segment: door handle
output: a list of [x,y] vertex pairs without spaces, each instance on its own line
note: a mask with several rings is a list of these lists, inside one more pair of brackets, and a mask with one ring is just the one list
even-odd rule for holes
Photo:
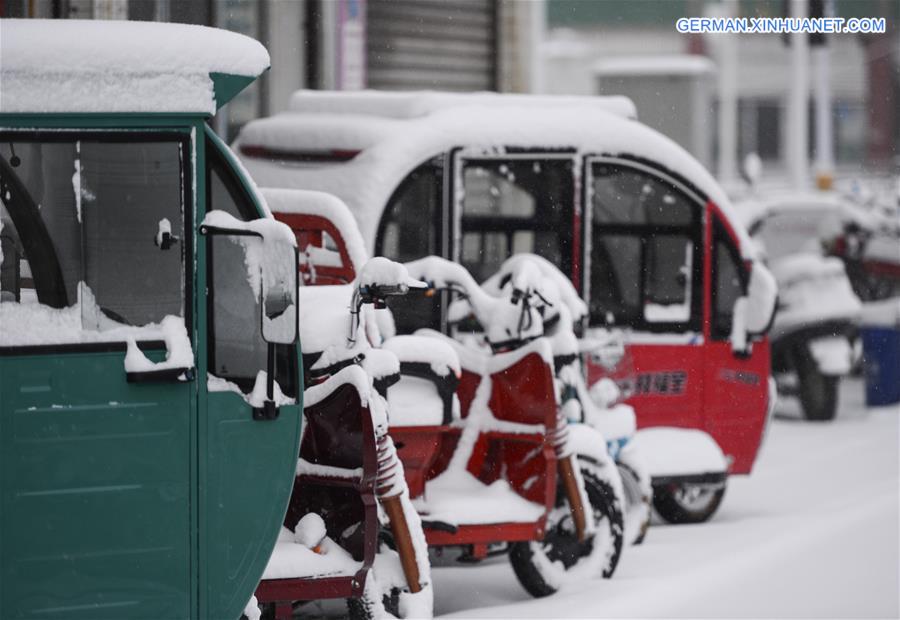
[[273,400],[265,400],[262,407],[254,407],[252,411],[253,419],[257,421],[269,421],[277,419],[280,413],[279,408]]

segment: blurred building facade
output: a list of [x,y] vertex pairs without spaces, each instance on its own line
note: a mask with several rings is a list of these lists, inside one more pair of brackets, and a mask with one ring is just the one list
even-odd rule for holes
[[[547,38],[542,48],[545,80],[542,85],[546,93],[588,94],[624,92],[633,95],[641,120],[675,137],[684,120],[679,113],[684,104],[674,89],[661,88],[663,73],[652,70],[652,63],[673,68],[669,82],[691,65],[685,55],[702,55],[713,61],[713,81],[721,79],[721,37],[736,37],[737,58],[735,65],[738,104],[737,159],[755,151],[762,158],[768,171],[778,171],[785,163],[787,146],[787,106],[791,76],[790,49],[781,35],[689,35],[677,33],[675,23],[679,17],[707,15],[727,4],[731,15],[749,17],[784,17],[787,0],[647,0],[629,3],[585,2],[578,0],[547,0]],[[829,35],[832,123],[837,167],[895,171],[900,163],[897,158],[900,136],[900,4],[894,0],[834,0],[835,15],[842,17],[885,17],[888,31],[882,35]],[[711,88],[707,102],[701,104],[706,115],[707,144],[698,147],[694,142],[679,141],[709,166],[714,163],[717,146],[717,88]],[[627,82],[642,71],[656,78],[643,80],[644,90],[657,86],[655,93],[628,93]],[[610,67],[631,66],[634,70],[626,77],[620,69],[618,78],[610,78]],[[815,153],[814,132],[810,131],[809,153]]]
[[230,138],[239,127],[251,119],[285,110],[290,94],[299,88],[330,89],[375,88],[397,90],[431,89],[460,91],[487,90],[526,92],[536,90],[539,42],[543,35],[544,7],[542,0],[527,3],[516,0],[0,0],[0,17],[14,17],[147,20],[200,24],[234,30],[260,40],[269,50],[273,63],[270,72],[225,107],[214,121],[218,132]]

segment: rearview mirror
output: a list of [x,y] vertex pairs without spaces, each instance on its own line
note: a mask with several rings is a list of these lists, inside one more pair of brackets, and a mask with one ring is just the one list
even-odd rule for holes
[[260,219],[247,222],[238,220],[226,212],[214,210],[207,214],[200,228],[200,233],[204,235],[227,235],[243,247],[247,279],[255,294],[259,295],[262,337],[268,344],[293,344],[297,338],[297,292],[299,277],[299,261],[293,233],[285,224],[269,219]]
[[777,287],[773,274],[759,261],[754,261],[746,294],[736,300],[733,311],[732,328],[730,338],[733,352],[737,355],[749,355],[752,339],[761,337],[768,332],[773,322],[777,303]]
[[297,340],[297,293],[299,264],[296,248],[288,244],[275,241],[267,241],[265,245],[265,259],[261,264],[261,319],[262,336],[266,342],[280,344],[291,344]]
[[774,276],[761,261],[754,261],[751,272],[747,295],[748,301],[747,308],[746,329],[749,336],[762,336],[768,332],[773,322],[777,303],[778,290]]

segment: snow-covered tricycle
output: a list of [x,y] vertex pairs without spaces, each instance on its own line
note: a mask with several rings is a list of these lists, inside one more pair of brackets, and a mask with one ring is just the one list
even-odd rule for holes
[[[554,394],[552,357],[546,340],[539,337],[544,326],[534,312],[539,306],[532,290],[519,292],[514,303],[487,295],[461,267],[434,258],[409,266],[416,277],[441,278],[450,274],[456,287],[463,287],[489,307],[507,310],[503,316],[492,313],[495,325],[518,329],[522,316],[529,317],[529,333],[504,338],[495,355],[488,347],[471,348],[433,332],[385,339],[383,348],[399,358],[401,380],[388,389],[390,431],[403,464],[415,506],[419,508],[429,545],[462,547],[464,560],[476,560],[511,548],[517,573],[532,593],[541,596],[554,590],[561,576],[541,575],[539,564],[549,551],[552,560],[561,559],[566,567],[577,565],[581,555],[590,555],[598,574],[613,571],[622,544],[621,488],[601,437],[585,426],[574,427],[570,434],[585,438],[588,455],[580,454],[578,463],[587,468],[587,495],[582,488],[577,466],[569,457],[568,429],[559,417]],[[351,280],[365,256],[358,230],[345,206],[337,198],[313,192],[298,192],[265,190],[278,218],[293,227],[301,248],[304,277],[309,285]],[[581,506],[594,506],[593,514],[582,515],[565,507],[570,493]],[[592,524],[595,520],[606,529],[594,539]],[[593,551],[604,549],[601,554],[590,554],[589,538],[595,540]],[[389,311],[376,312],[383,319],[390,323]],[[543,539],[546,545],[533,544]]]
[[[573,431],[557,404],[552,347],[544,335],[539,309],[540,275],[534,269],[518,272],[496,297],[485,292],[461,266],[434,256],[406,264],[411,276],[431,283],[429,295],[447,291],[462,295],[484,330],[484,342],[471,338],[454,339],[430,330],[386,340],[385,347],[399,356],[402,378],[389,394],[393,435],[430,547],[462,547],[462,560],[477,561],[493,553],[507,552],[518,579],[532,596],[547,596],[568,579],[612,574],[621,552],[623,537],[621,483],[602,437],[583,425]],[[587,445],[593,460],[580,459],[576,453],[575,434],[594,436],[576,445]]]
[[[402,267],[379,258],[363,265],[358,252],[351,260],[344,237],[332,222],[341,213],[337,199],[320,193],[289,190],[262,190],[269,204],[291,225],[302,253],[299,264],[304,286],[299,289],[300,335],[304,348],[304,374],[308,387],[304,395],[305,428],[302,436],[294,486],[281,532],[256,594],[263,616],[289,620],[305,602],[337,598],[346,599],[351,618],[381,618],[386,605],[396,616],[422,618],[431,616],[431,589],[427,550],[419,519],[410,504],[409,495],[388,429],[386,388],[398,379],[399,365],[392,353],[371,347],[382,342],[372,307],[384,305],[386,296],[404,293],[409,281]],[[325,238],[336,241],[343,250],[328,251],[323,242]],[[290,205],[305,205],[305,211],[287,213]],[[352,230],[346,232],[351,248],[357,248]]]
[[[234,144],[254,178],[268,186],[319,189],[341,197],[356,217],[369,252],[403,262],[434,254],[462,264],[480,282],[497,272],[505,259],[523,251],[542,255],[569,278],[588,307],[585,340],[596,340],[601,331],[620,330],[635,371],[627,401],[635,410],[638,430],[633,440],[645,457],[659,514],[673,522],[709,519],[720,503],[728,474],[750,474],[774,403],[766,332],[774,309],[774,286],[722,188],[690,154],[662,135],[636,121],[632,102],[620,97],[559,97],[437,93],[321,92],[301,91],[293,95],[288,112],[246,124]],[[421,325],[426,309],[397,313],[400,333]],[[588,354],[586,373],[591,387],[610,372]]]
[[237,618],[252,595],[276,538],[293,481],[301,426],[302,378],[296,332],[297,253],[291,229],[274,221],[250,178],[206,123],[215,112],[269,67],[269,56],[261,44],[233,32],[176,24],[0,19],[0,249],[0,618]]

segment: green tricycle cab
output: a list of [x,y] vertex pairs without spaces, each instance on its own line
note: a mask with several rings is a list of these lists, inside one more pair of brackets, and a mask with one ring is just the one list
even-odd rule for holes
[[233,33],[173,24],[20,20],[0,20],[0,453],[0,618],[238,618],[256,587],[274,545],[292,488],[300,435],[303,388],[295,321],[277,319],[296,316],[296,249],[279,237],[268,209],[239,163],[206,123],[212,114],[268,68],[269,56],[260,43]]

